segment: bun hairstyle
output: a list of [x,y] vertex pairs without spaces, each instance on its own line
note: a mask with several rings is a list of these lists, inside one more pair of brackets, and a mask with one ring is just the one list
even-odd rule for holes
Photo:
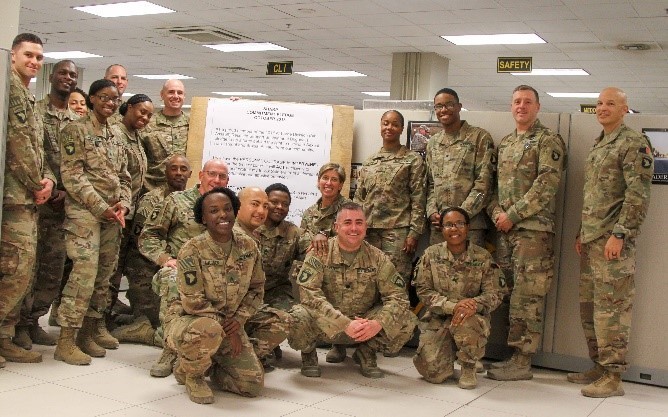
[[148,96],[144,94],[135,94],[128,100],[120,106],[119,111],[119,113],[123,116],[127,113],[127,109],[129,105],[134,105],[142,102],[146,102],[147,101],[152,103],[152,101],[149,96]]
[[93,82],[90,87],[88,95],[86,98],[86,103],[88,108],[92,110],[93,108],[92,101],[91,103],[90,97],[94,95],[101,90],[108,87],[112,87],[116,89],[116,85],[112,81],[104,79],[100,79]]

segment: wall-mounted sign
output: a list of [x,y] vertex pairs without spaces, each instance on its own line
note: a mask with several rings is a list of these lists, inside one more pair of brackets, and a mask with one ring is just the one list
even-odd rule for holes
[[293,66],[293,61],[286,61],[282,62],[268,62],[267,67],[267,71],[266,75],[291,75],[293,72],[292,68]]
[[596,114],[596,105],[588,104],[581,104],[580,106],[580,110],[582,113],[591,114]]
[[497,73],[528,73],[532,71],[532,57],[497,57]]
[[651,150],[654,161],[654,171],[652,181],[653,184],[668,184],[668,128],[643,128],[642,131],[649,139],[653,149]]

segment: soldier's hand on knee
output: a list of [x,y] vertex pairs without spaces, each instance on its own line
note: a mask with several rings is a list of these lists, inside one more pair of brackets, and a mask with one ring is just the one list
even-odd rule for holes
[[228,339],[229,338],[231,349],[230,354],[231,352],[232,357],[236,357],[237,356],[241,353],[242,347],[242,343],[241,338],[239,332],[235,332],[233,333],[227,334]]
[[226,319],[223,323],[223,329],[226,334],[236,333],[241,327],[241,326],[237,320],[233,319]]

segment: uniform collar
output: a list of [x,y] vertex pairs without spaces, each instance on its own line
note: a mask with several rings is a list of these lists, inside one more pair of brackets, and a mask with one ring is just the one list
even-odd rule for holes
[[623,122],[619,127],[614,130],[607,136],[603,130],[595,142],[595,146],[603,146],[608,144],[614,142],[619,135],[626,127]]

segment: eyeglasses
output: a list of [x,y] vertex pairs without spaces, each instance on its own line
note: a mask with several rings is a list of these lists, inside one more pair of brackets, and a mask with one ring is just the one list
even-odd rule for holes
[[106,103],[111,101],[114,104],[118,104],[121,102],[121,98],[119,97],[110,97],[104,94],[100,95],[96,95],[100,100],[101,102]]
[[469,224],[463,221],[459,221],[454,223],[447,222],[449,223],[444,223],[443,226],[444,229],[454,229],[452,228],[462,229],[468,225]]
[[224,181],[225,180],[229,179],[229,175],[226,173],[222,173],[214,171],[205,171],[206,175],[210,178],[213,179],[217,178]]
[[437,104],[433,106],[433,108],[435,111],[439,111],[444,109],[451,110],[455,109],[459,103],[453,102],[447,102],[449,103],[441,104]]

